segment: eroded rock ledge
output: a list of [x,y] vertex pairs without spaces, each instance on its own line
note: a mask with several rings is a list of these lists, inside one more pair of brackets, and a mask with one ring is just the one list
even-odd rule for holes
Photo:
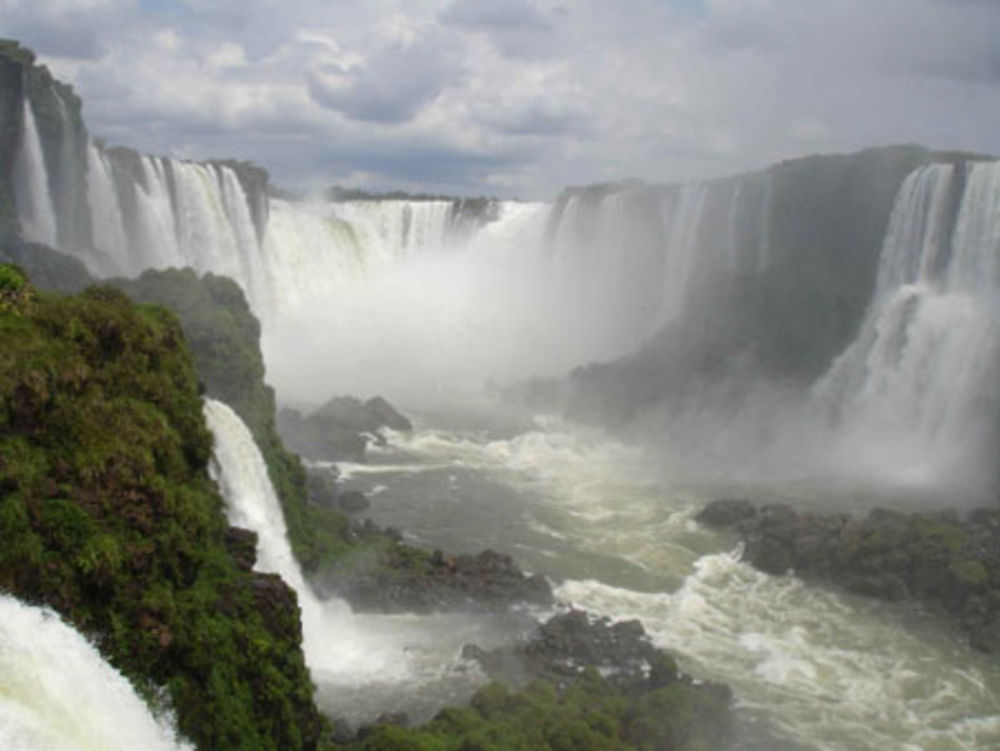
[[832,583],[859,594],[891,601],[910,600],[925,602],[956,618],[975,648],[985,652],[1000,653],[1000,510],[984,509],[973,511],[963,518],[953,511],[933,513],[906,513],[877,509],[862,517],[840,514],[827,515],[799,512],[786,505],[755,506],[743,500],[722,500],[711,503],[695,518],[705,525],[734,529],[745,542],[744,559],[761,570],[776,576],[792,572],[805,578]]

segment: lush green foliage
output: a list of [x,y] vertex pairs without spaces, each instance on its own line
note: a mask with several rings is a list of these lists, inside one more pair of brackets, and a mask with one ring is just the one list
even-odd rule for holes
[[428,726],[415,730],[380,725],[355,747],[360,751],[610,751],[626,749],[657,751],[701,751],[720,747],[726,733],[724,715],[719,711],[724,706],[707,693],[694,690],[686,684],[676,683],[635,696],[630,696],[612,686],[591,668],[581,681],[560,695],[549,682],[536,681],[522,691],[513,693],[498,684],[492,684],[476,694],[467,708],[443,710]]
[[[95,286],[79,297],[58,298],[38,293],[28,306],[0,310],[0,455],[0,587],[24,599],[49,603],[96,640],[105,656],[151,697],[165,685],[182,731],[206,749],[294,749],[314,747],[321,725],[311,701],[312,688],[303,662],[294,594],[280,583],[239,570],[224,545],[226,526],[221,499],[205,471],[211,447],[189,351],[176,318],[159,307],[136,307],[117,289]],[[18,285],[18,273],[0,265],[3,285]]]
[[192,350],[198,374],[207,394],[228,404],[239,414],[253,434],[267,464],[271,480],[281,500],[293,550],[305,570],[312,571],[337,558],[348,546],[346,540],[347,520],[337,512],[312,506],[306,502],[306,476],[298,456],[285,450],[275,429],[275,395],[264,379],[265,369],[259,346],[260,324],[253,315],[239,286],[229,278],[208,274],[200,278],[190,269],[148,271],[135,280],[113,280],[114,284],[138,300],[159,303],[171,309],[179,318]]

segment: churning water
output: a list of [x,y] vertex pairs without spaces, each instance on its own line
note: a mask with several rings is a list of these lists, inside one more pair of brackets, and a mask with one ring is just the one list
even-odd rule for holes
[[154,717],[126,679],[105,662],[93,645],[50,610],[27,605],[0,593],[0,747],[8,751],[190,751],[193,747],[177,738],[170,716]]
[[510,436],[488,430],[440,430],[429,416],[412,436],[393,434],[391,447],[373,453],[369,465],[342,465],[349,486],[372,493],[372,518],[408,529],[416,542],[429,546],[471,551],[490,546],[511,554],[525,567],[548,574],[557,584],[556,596],[566,603],[617,619],[639,618],[657,645],[677,653],[683,668],[700,678],[725,681],[735,688],[740,749],[770,749],[951,751],[1000,748],[1000,666],[967,647],[958,631],[926,613],[804,584],[793,577],[772,577],[743,564],[733,539],[699,526],[692,517],[712,496],[703,489],[673,485],[641,451],[597,433],[550,422]]

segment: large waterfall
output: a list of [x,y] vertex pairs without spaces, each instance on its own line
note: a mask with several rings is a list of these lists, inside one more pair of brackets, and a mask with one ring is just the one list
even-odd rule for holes
[[7,595],[0,594],[0,748],[11,751],[190,751],[190,745],[178,739],[168,717],[155,718],[125,678],[105,662],[94,647],[50,610],[27,605]]
[[[91,145],[85,150],[91,243],[66,246],[98,274],[136,274],[147,268],[186,266],[235,278],[260,318],[269,377],[286,398],[319,402],[338,392],[383,393],[409,403],[477,394],[488,384],[536,375],[557,376],[588,362],[610,361],[642,350],[668,327],[685,329],[684,357],[723,358],[747,353],[778,379],[819,380],[812,392],[843,433],[895,447],[896,455],[871,460],[923,465],[928,446],[951,447],[945,454],[979,458],[996,420],[997,316],[993,295],[998,217],[996,164],[955,161],[934,164],[930,153],[908,148],[788,163],[742,177],[672,186],[616,185],[570,190],[553,206],[510,202],[470,208],[455,200],[352,200],[313,203],[266,198],[266,179],[235,163],[195,163]],[[65,246],[63,200],[54,200],[46,164],[69,158],[45,156],[30,105],[25,101],[23,136],[16,169],[17,205],[28,238]],[[650,366],[639,391],[648,396],[672,381]]]
[[714,272],[758,274],[767,270],[770,238],[772,176],[766,172],[728,180],[661,187],[614,187],[597,196],[587,190],[571,193],[555,209],[551,221],[549,250],[565,286],[564,297],[576,300],[580,311],[588,311],[587,324],[597,332],[593,357],[615,357],[632,351],[652,335],[681,316],[701,279]]
[[814,390],[846,431],[848,444],[862,447],[872,461],[896,465],[898,471],[913,473],[914,482],[932,478],[934,473],[947,472],[977,484],[976,468],[990,466],[996,460],[993,449],[1000,397],[1000,162],[965,165],[930,165],[910,174],[899,193],[883,248],[875,296],[858,336]]

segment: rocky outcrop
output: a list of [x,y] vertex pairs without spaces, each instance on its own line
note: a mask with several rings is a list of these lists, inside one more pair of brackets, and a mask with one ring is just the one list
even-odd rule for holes
[[725,685],[697,682],[679,672],[670,655],[650,645],[638,621],[614,624],[576,610],[551,618],[523,645],[490,652],[468,645],[463,656],[478,662],[495,681],[474,695],[468,707],[442,710],[428,725],[413,729],[402,728],[407,718],[389,715],[359,732],[356,750],[385,751],[392,749],[530,749],[534,751],[641,750],[698,751],[727,749],[732,739],[731,691]]
[[295,594],[278,579],[253,573],[255,536],[229,527],[223,513],[224,503],[207,471],[211,448],[191,355],[177,319],[164,308],[134,305],[119,289],[93,286],[79,296],[63,298],[31,290],[17,270],[0,265],[0,342],[0,588],[24,600],[47,604],[95,642],[104,657],[148,695],[161,689],[175,711],[180,732],[202,749],[316,749],[323,729],[301,648],[301,629]]
[[864,517],[799,512],[786,505],[755,506],[745,501],[722,500],[709,505],[696,517],[703,524],[733,528],[745,542],[744,556],[747,561],[768,574],[781,575],[792,572],[805,578],[835,584],[858,594],[888,600],[913,600],[925,603],[955,617],[975,648],[989,652],[1000,652],[1000,510],[977,510],[962,518],[952,511],[910,514],[876,509]]
[[380,529],[368,520],[351,528],[354,535],[368,544],[321,572],[318,579],[319,586],[347,600],[355,610],[371,612],[427,612],[457,610],[478,610],[497,611],[523,604],[548,606],[554,603],[551,587],[544,576],[527,574],[517,567],[509,556],[489,550],[473,555],[448,555],[438,551],[429,553],[401,543],[398,533]]
[[325,403],[322,407],[304,417],[298,411],[284,407],[278,414],[277,428],[284,442],[291,450],[315,460],[336,461],[364,461],[366,448],[370,442],[385,442],[380,432],[384,428],[399,431],[412,431],[412,423],[381,396],[377,396],[364,402],[353,396],[338,396]]

